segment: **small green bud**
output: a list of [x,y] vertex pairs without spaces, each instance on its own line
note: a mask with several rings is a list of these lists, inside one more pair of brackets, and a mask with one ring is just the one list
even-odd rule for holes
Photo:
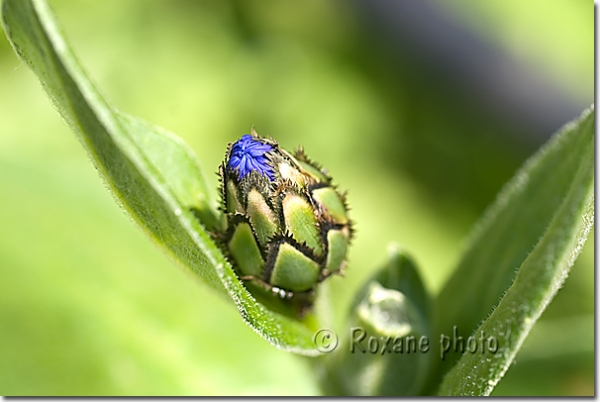
[[357,294],[350,311],[348,332],[341,336],[340,345],[335,351],[327,356],[324,362],[325,370],[320,380],[325,392],[337,395],[386,396],[419,395],[427,381],[433,357],[434,340],[431,338],[429,298],[416,267],[410,258],[395,247],[391,247],[389,263],[377,272],[363,287]]
[[259,137],[252,129],[252,135],[245,135],[238,141],[229,145],[224,162],[220,167],[223,207],[227,221],[227,228],[223,237],[223,243],[241,279],[247,281],[250,290],[263,289],[260,299],[279,299],[294,307],[294,314],[302,315],[314,300],[315,289],[323,280],[333,274],[340,274],[345,266],[348,246],[352,236],[351,223],[348,216],[344,197],[332,186],[330,177],[318,166],[309,160],[301,149],[293,155],[280,148],[275,140]]

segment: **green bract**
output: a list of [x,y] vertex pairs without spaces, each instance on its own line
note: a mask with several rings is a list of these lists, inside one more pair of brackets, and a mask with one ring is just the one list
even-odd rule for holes
[[229,145],[224,162],[221,167],[223,210],[227,218],[226,229],[221,240],[241,278],[258,297],[270,304],[283,302],[294,307],[295,313],[302,315],[313,302],[316,286],[330,275],[341,272],[345,266],[348,245],[352,232],[344,197],[336,191],[325,171],[307,158],[301,148],[293,155],[280,148],[275,140],[259,137],[253,129],[252,135],[245,135],[238,141]]

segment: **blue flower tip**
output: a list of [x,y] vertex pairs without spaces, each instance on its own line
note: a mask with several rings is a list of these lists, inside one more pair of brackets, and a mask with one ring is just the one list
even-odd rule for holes
[[273,147],[248,134],[244,134],[238,141],[233,144],[227,166],[228,169],[237,171],[240,180],[247,176],[250,172],[255,171],[262,175],[267,176],[272,182],[274,178],[273,168],[268,163],[267,153],[273,150]]

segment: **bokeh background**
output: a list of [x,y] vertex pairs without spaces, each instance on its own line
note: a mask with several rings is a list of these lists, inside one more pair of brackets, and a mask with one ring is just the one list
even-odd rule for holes
[[[98,86],[117,108],[176,132],[190,144],[216,189],[216,171],[227,145],[255,125],[260,134],[272,136],[288,149],[303,144],[309,156],[325,165],[342,189],[347,189],[357,233],[345,279],[331,279],[332,292],[339,300],[338,317],[342,317],[351,294],[385,259],[387,243],[395,240],[411,253],[420,266],[428,289],[435,295],[452,271],[471,227],[518,166],[558,129],[594,101],[593,5],[586,0],[407,0],[205,0],[50,0],[72,46]],[[306,360],[271,347],[242,322],[234,306],[168,259],[117,206],[74,137],[45,96],[36,78],[15,56],[4,35],[0,39],[0,394],[6,395],[196,395],[314,395],[319,393]],[[593,241],[591,237],[562,290],[540,320],[494,395],[592,395],[594,391]]]

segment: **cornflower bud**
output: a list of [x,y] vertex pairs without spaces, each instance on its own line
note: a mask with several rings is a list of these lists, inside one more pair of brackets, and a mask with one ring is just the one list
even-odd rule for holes
[[223,237],[223,245],[240,277],[254,295],[271,306],[276,299],[292,307],[293,313],[301,317],[312,304],[318,284],[333,274],[340,274],[345,266],[348,247],[352,234],[351,223],[347,215],[346,199],[331,185],[331,178],[317,165],[309,160],[301,148],[292,155],[281,148],[275,140],[259,137],[253,129],[251,135],[245,134],[237,141],[229,145],[224,162],[220,167],[223,207],[227,222],[227,228]]

